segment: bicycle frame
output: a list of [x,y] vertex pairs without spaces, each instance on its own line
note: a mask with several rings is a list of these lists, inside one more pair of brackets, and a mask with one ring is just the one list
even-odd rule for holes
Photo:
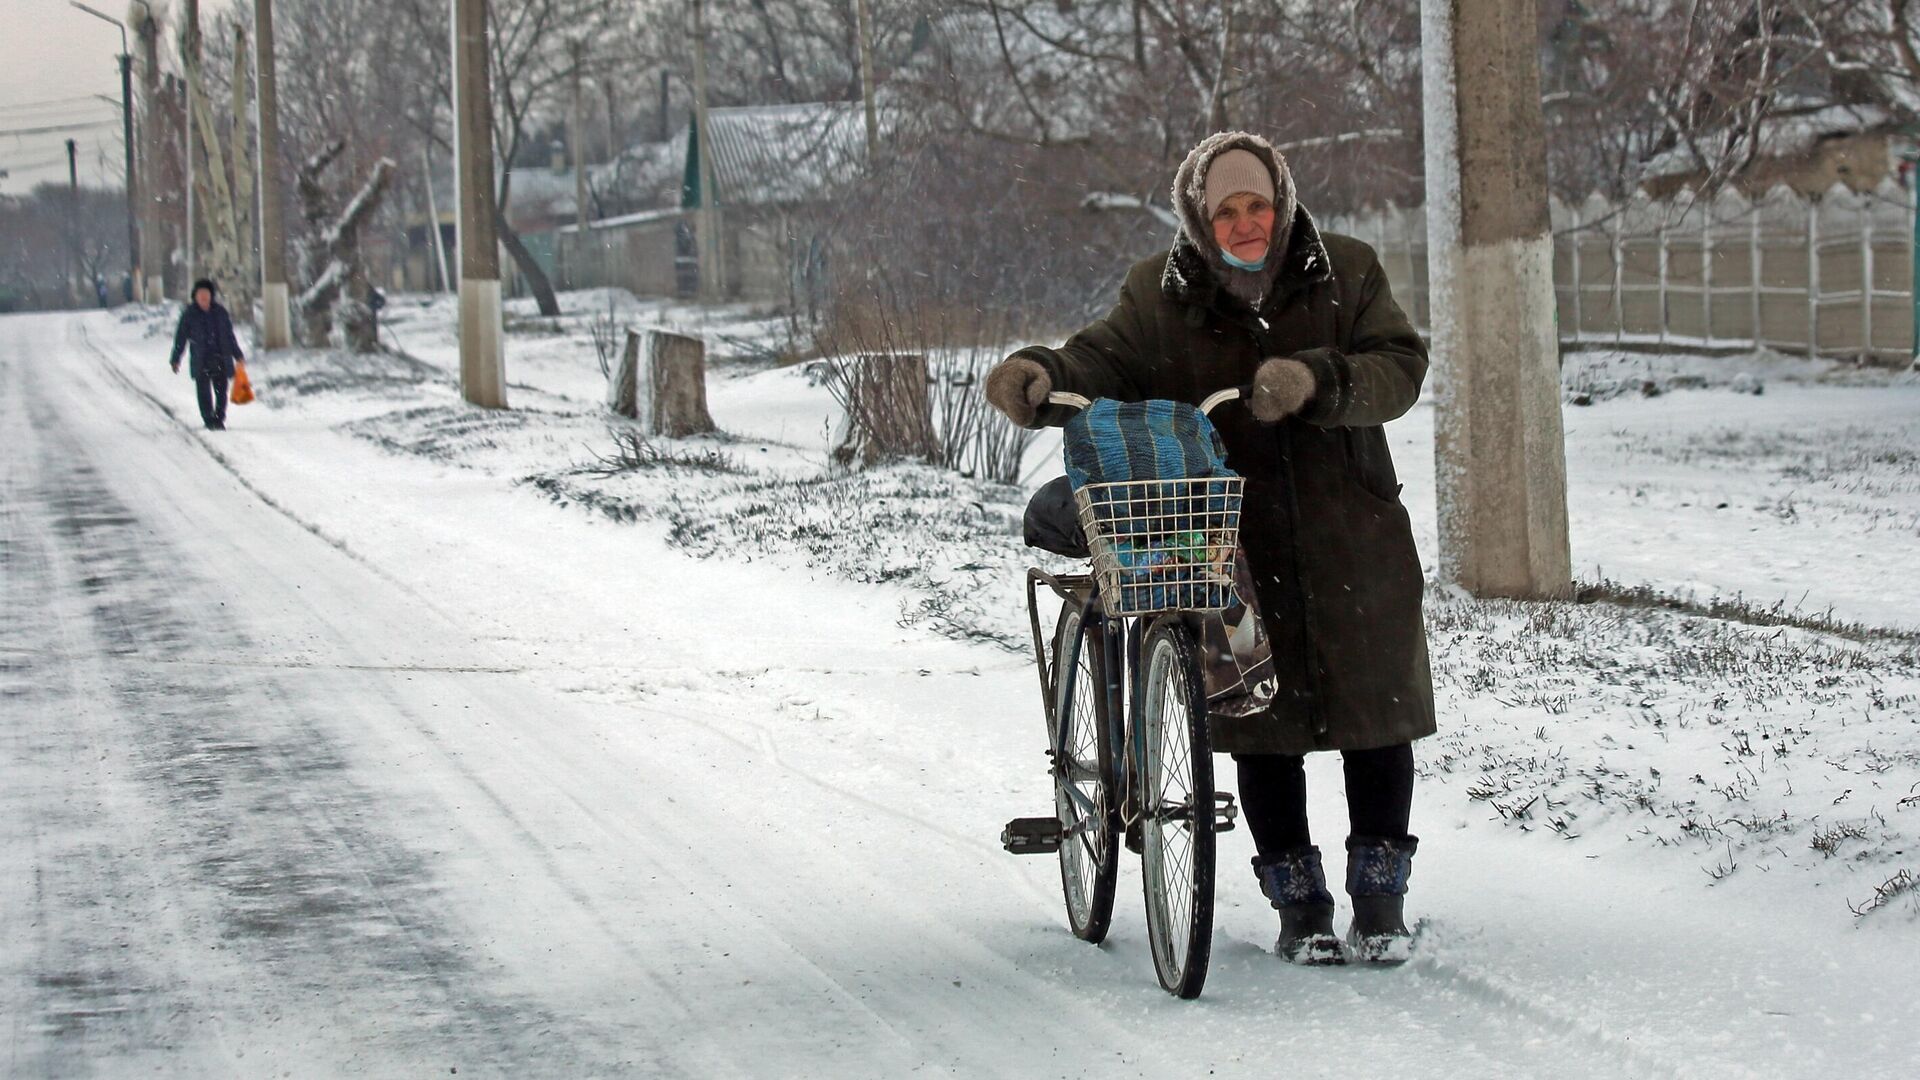
[[[1011,820],[1001,833],[1002,846],[1014,854],[1058,853],[1069,922],[1076,936],[1093,944],[1105,940],[1111,918],[1119,847],[1142,857],[1148,929],[1156,973],[1163,988],[1183,998],[1197,997],[1204,984],[1212,940],[1215,846],[1214,834],[1232,829],[1237,813],[1232,794],[1214,789],[1210,760],[1202,770],[1199,755],[1211,753],[1206,733],[1186,726],[1206,722],[1200,691],[1194,613],[1108,614],[1092,575],[1056,575],[1033,567],[1028,573],[1029,620],[1049,730],[1048,758],[1055,804],[1052,816]],[[1043,584],[1064,604],[1052,627],[1053,657],[1041,629],[1039,593]],[[1192,759],[1165,769],[1169,738],[1191,739]],[[1096,688],[1082,679],[1093,656],[1099,658],[1103,684]],[[1167,702],[1180,701],[1181,724],[1169,728]],[[1180,850],[1182,830],[1189,862],[1167,853]],[[1091,657],[1078,656],[1076,647],[1099,648]],[[1088,754],[1087,736],[1097,740],[1098,755]],[[1089,717],[1078,702],[1084,697],[1093,707]]]
[[[1129,708],[1140,692],[1140,649],[1148,624],[1166,615],[1107,617],[1090,575],[1056,575],[1030,567],[1027,580],[1030,625],[1046,715],[1056,741],[1048,750],[1056,770],[1068,750],[1057,741],[1068,729],[1057,721],[1057,680],[1062,676],[1057,659],[1049,665],[1038,612],[1038,590],[1043,583],[1065,603],[1079,605],[1082,623],[1099,619],[1106,685],[1102,689],[1112,746],[1111,760],[1120,763],[1121,775],[1111,779],[1119,781],[1121,825],[1129,828],[1146,814],[1133,783],[1145,754],[1144,733],[1134,722]],[[1075,787],[1068,786],[1069,796],[1089,815],[1098,811]]]

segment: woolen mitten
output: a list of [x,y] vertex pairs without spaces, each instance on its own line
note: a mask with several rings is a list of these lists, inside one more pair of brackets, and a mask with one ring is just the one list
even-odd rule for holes
[[1255,372],[1250,407],[1256,418],[1262,422],[1275,423],[1300,411],[1316,390],[1312,369],[1303,363],[1288,358],[1272,358],[1263,362]]
[[1039,408],[1045,404],[1052,387],[1050,376],[1041,365],[1027,358],[1016,356],[1005,360],[990,371],[985,381],[985,393],[989,402],[1017,426],[1027,429],[1035,426]]

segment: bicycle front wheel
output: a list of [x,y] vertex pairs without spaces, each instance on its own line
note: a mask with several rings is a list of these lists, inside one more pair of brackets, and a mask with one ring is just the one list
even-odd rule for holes
[[1142,648],[1142,685],[1136,697],[1134,743],[1138,757],[1146,914],[1156,972],[1163,988],[1184,999],[1198,997],[1206,977],[1211,948],[1215,852],[1214,789],[1205,697],[1193,632],[1176,619],[1162,619],[1149,630]]
[[1109,929],[1115,893],[1118,855],[1118,824],[1113,743],[1109,730],[1103,631],[1097,619],[1083,622],[1080,606],[1069,603],[1062,613],[1055,636],[1055,703],[1051,741],[1057,816],[1063,833],[1058,853],[1065,902],[1070,925],[1076,936],[1095,945],[1104,939]]

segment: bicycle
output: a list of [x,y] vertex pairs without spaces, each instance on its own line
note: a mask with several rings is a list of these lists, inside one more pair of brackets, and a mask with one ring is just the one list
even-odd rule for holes
[[[1098,945],[1110,928],[1121,839],[1142,858],[1149,941],[1161,987],[1183,999],[1197,998],[1205,982],[1212,941],[1215,835],[1232,829],[1238,813],[1231,794],[1214,791],[1206,693],[1199,656],[1199,615],[1225,607],[1232,593],[1242,481],[1238,476],[1092,483],[1074,491],[1076,513],[1090,547],[1091,573],[1061,575],[1030,567],[1026,583],[1031,632],[1046,714],[1055,816],[1014,819],[1002,830],[1003,847],[1016,854],[1058,854],[1069,925],[1078,938]],[[1063,601],[1048,649],[1042,638],[1038,597],[1043,585]],[[1201,405],[1202,413],[1246,394],[1239,388],[1214,394]],[[1084,396],[1055,392],[1048,402],[1083,409],[1092,405]]]

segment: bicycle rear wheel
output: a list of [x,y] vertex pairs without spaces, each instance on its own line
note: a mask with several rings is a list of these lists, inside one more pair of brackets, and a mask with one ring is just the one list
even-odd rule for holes
[[1205,982],[1211,949],[1215,852],[1213,773],[1204,691],[1193,632],[1176,619],[1161,619],[1149,630],[1142,648],[1142,686],[1136,700],[1134,743],[1137,748],[1147,923],[1156,972],[1163,987],[1181,998],[1196,998]]
[[1105,938],[1110,925],[1116,885],[1118,853],[1118,818],[1113,747],[1106,696],[1106,669],[1103,632],[1098,620],[1084,623],[1079,605],[1070,602],[1063,610],[1055,633],[1054,698],[1050,730],[1056,810],[1063,836],[1058,851],[1065,902],[1071,928],[1077,937],[1096,945]]

